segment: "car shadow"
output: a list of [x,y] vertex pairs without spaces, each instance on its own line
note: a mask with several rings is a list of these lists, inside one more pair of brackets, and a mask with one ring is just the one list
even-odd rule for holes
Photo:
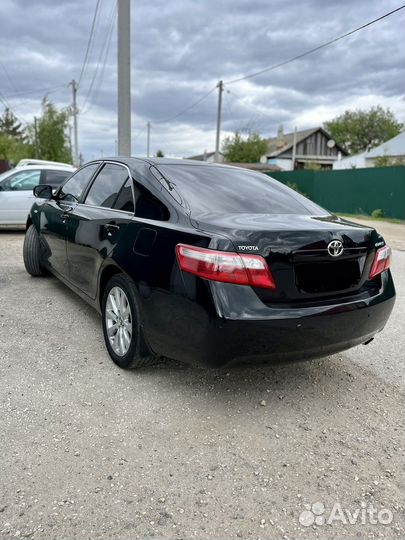
[[[230,407],[239,406],[244,402],[254,402],[257,407],[264,407],[270,403],[283,405],[288,402],[289,406],[295,407],[302,400],[309,397],[321,407],[323,402],[340,404],[347,393],[353,392],[353,382],[356,378],[354,374],[359,368],[342,354],[338,354],[321,359],[301,362],[283,362],[265,361],[243,362],[217,369],[203,366],[185,364],[170,358],[162,358],[154,365],[132,370],[122,370],[111,361],[105,351],[106,364],[110,369],[119,373],[132,385],[141,380],[149,380],[159,391],[178,392],[190,396],[190,400],[214,400]],[[99,334],[99,340],[103,341],[100,314],[59,280],[54,279],[53,284],[68,301],[80,307],[80,311],[94,327],[95,332]],[[264,400],[265,404],[259,405]]]

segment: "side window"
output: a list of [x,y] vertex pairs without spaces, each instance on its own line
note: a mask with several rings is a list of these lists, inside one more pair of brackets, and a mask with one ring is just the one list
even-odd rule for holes
[[135,210],[135,216],[138,217],[154,220],[165,221],[169,219],[169,212],[166,206],[162,203],[154,196],[141,186],[134,185],[136,205]]
[[41,171],[37,170],[27,170],[16,173],[2,182],[1,186],[3,191],[32,191],[33,188],[40,183]]
[[55,187],[58,186],[64,182],[66,178],[67,178],[72,175],[72,171],[66,170],[67,171],[53,170],[46,170],[45,172],[44,170],[45,176],[45,181],[42,183],[45,183]]
[[127,169],[119,165],[111,164],[106,164],[95,179],[89,190],[85,200],[85,204],[103,207],[113,208],[118,195],[123,185],[128,178],[128,173]]
[[117,198],[113,207],[115,209],[132,213],[135,211],[133,195],[131,183],[132,185],[132,179],[128,179],[125,184],[122,188]]
[[70,201],[74,200],[79,201],[81,196],[83,193],[91,178],[100,164],[96,163],[85,166],[68,179],[66,183],[62,186],[58,193],[59,197]]

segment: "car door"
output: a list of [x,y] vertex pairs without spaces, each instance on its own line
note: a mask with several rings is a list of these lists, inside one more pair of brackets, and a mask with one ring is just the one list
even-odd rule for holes
[[77,205],[91,179],[101,163],[96,162],[85,166],[80,169],[63,184],[57,192],[54,198],[49,200],[44,203],[40,218],[40,232],[46,247],[45,252],[48,264],[53,271],[68,279],[68,272],[66,244],[68,221],[70,214]]
[[32,189],[41,182],[41,171],[37,169],[30,169],[17,172],[9,176],[0,183],[0,223],[5,224],[18,225],[26,223],[28,214],[34,200]]
[[[83,202],[77,204],[70,214],[67,223],[67,253],[69,272],[69,281],[90,297],[95,299],[97,288],[97,282],[99,270],[104,260],[111,255],[134,213],[134,207],[130,173],[127,167],[118,163],[106,162],[96,176],[86,193]],[[128,185],[131,198],[124,203],[119,203],[124,194],[128,195]]]

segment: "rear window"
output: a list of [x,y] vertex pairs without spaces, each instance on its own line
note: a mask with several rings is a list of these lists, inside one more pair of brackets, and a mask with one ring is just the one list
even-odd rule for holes
[[158,168],[166,178],[173,184],[175,188],[186,200],[193,214],[206,213],[242,213],[265,214],[317,214],[326,215],[325,211],[307,199],[275,180],[264,174],[227,167],[183,165],[163,165]]

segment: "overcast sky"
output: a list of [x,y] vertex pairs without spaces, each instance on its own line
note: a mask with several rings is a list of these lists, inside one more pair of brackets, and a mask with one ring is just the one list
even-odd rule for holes
[[[187,156],[213,150],[215,143],[216,91],[187,113],[170,122],[161,122],[181,111],[215,87],[218,80],[228,81],[283,61],[378,17],[401,5],[401,0],[249,0],[132,0],[132,152],[137,155],[146,153],[146,122],[151,120],[151,152],[162,149],[166,155]],[[378,104],[391,109],[400,121],[404,121],[404,75],[405,9],[335,44],[295,62],[252,79],[225,86],[223,106],[223,137],[237,130],[250,129],[268,137],[276,134],[278,126],[282,123],[285,132],[298,128],[314,127],[348,109],[365,108]],[[40,112],[40,102],[45,93],[60,107],[69,106],[71,99],[70,79],[79,79],[97,0],[0,0],[0,97],[8,103],[20,119],[30,123]],[[85,160],[115,153],[117,133],[116,110],[116,24],[114,0],[101,0],[100,11],[88,63],[78,91],[80,148]],[[110,44],[107,36],[112,28]]]

